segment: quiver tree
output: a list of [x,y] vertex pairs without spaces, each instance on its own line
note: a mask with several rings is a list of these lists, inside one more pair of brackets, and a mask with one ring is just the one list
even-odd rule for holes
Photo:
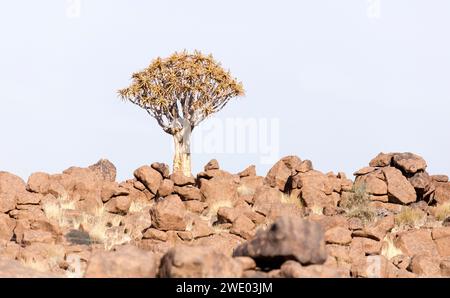
[[231,98],[244,95],[243,85],[232,77],[229,71],[225,71],[219,63],[215,61],[211,55],[206,56],[197,51],[192,54],[185,52],[175,53],[165,59],[157,58],[145,69],[132,75],[132,84],[127,88],[119,90],[120,97],[133,103],[144,109],[155,119],[165,132],[173,136],[175,147],[175,153],[173,165],[173,172],[181,172],[187,176],[191,176],[190,137],[194,128],[202,121],[210,115],[222,109]]

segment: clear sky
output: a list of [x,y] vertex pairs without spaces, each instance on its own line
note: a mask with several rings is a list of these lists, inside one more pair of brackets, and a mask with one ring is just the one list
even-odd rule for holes
[[[316,169],[323,171],[344,171],[348,174],[366,165],[380,151],[412,151],[427,159],[430,173],[450,174],[450,0],[328,0],[290,1],[232,0],[224,1],[52,0],[0,1],[0,169],[15,173],[26,179],[34,171],[59,172],[72,165],[86,166],[106,157],[117,166],[119,180],[130,178],[135,168],[156,161],[172,163],[172,140],[145,111],[118,99],[116,90],[128,86],[131,73],[147,66],[157,56],[166,56],[177,50],[199,50],[211,54],[245,84],[246,96],[232,101],[214,117],[204,122],[194,134],[193,169],[197,173],[209,159],[216,157],[224,169],[235,172],[255,163],[259,174],[265,175],[272,162],[285,155],[293,155],[312,160]],[[243,121],[249,128],[236,134],[228,128],[238,126]]]

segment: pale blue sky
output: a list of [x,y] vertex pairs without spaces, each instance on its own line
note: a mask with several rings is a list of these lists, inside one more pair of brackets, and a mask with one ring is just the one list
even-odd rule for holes
[[[344,171],[349,174],[367,164],[379,151],[412,151],[421,155],[428,161],[430,173],[450,173],[450,0],[380,0],[380,18],[368,17],[368,0],[252,1],[194,1],[82,0],[79,18],[66,13],[68,2],[63,0],[18,1],[0,1],[0,124],[1,130],[0,169],[16,173],[25,179],[34,171],[59,172],[72,165],[85,166],[107,157],[117,166],[119,179],[131,178],[134,168],[156,161],[172,163],[171,139],[142,109],[118,100],[115,90],[128,86],[131,73],[147,66],[154,57],[168,55],[176,50],[195,49],[210,53],[244,83],[247,96],[231,102],[218,114],[216,119],[252,118],[279,120],[279,157],[291,154],[312,160],[315,167],[322,171]],[[199,154],[193,153],[193,166],[196,173],[210,158],[217,157],[224,169],[235,173],[250,164],[256,164],[259,173],[264,175],[271,166],[262,162],[258,153],[221,153]]]

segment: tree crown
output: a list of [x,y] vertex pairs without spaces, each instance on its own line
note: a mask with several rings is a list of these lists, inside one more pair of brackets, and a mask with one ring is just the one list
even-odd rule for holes
[[231,76],[230,72],[224,70],[220,64],[213,59],[212,55],[204,55],[197,50],[192,54],[185,52],[176,52],[167,58],[157,58],[145,69],[132,75],[132,84],[128,87],[118,91],[121,98],[129,101],[143,108],[158,121],[159,125],[169,134],[174,134],[183,129],[186,122],[192,129],[208,116],[222,109],[229,100],[234,97],[244,95],[243,85]]

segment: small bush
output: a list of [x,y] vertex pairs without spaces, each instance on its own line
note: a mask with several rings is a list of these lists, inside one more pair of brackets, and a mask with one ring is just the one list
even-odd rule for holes
[[350,196],[345,202],[341,202],[340,206],[344,211],[347,217],[355,217],[360,219],[364,222],[368,222],[372,221],[375,217],[375,211],[369,205],[370,201],[368,193],[366,192],[366,188],[365,184],[360,184],[358,185],[354,185]]

